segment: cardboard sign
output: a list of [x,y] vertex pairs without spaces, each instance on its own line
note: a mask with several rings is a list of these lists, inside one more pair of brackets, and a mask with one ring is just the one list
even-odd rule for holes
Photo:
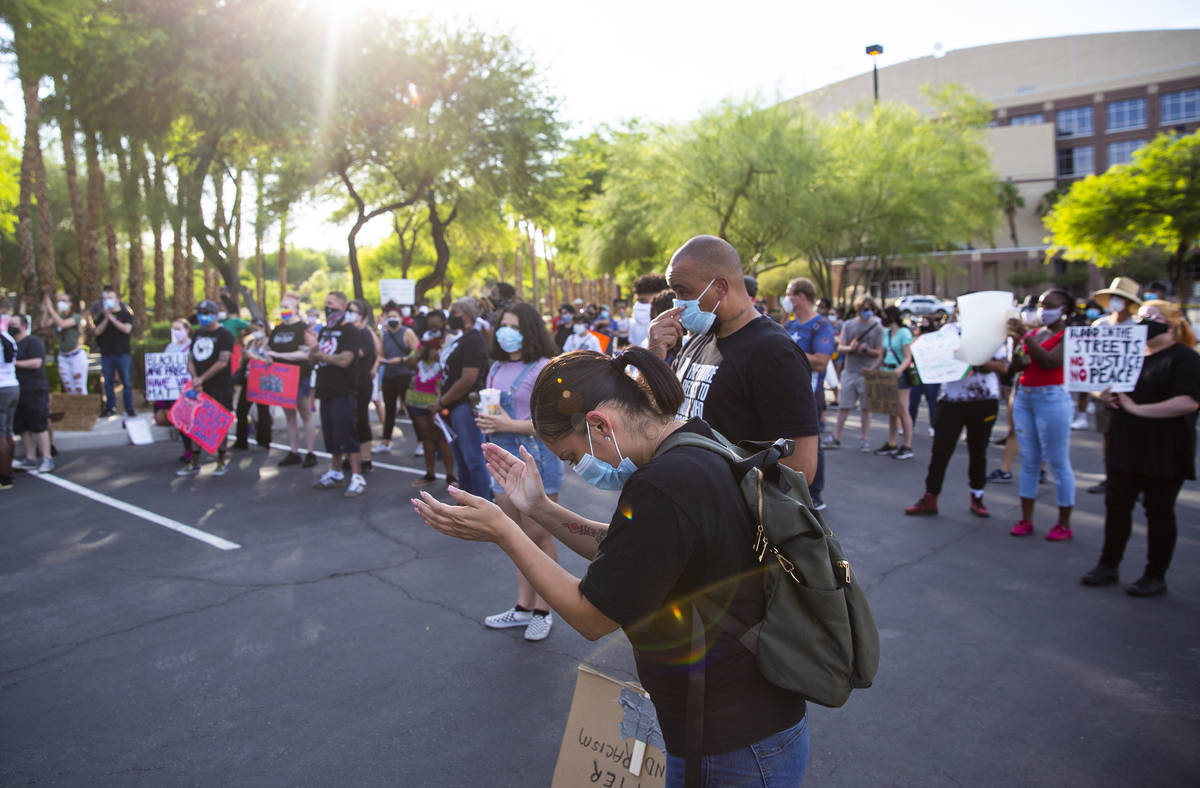
[[641,686],[612,679],[586,666],[580,665],[573,699],[552,780],[552,788],[572,788],[595,785],[616,788],[652,788],[665,785],[666,763],[665,746],[653,706]]
[[1139,325],[1101,325],[1097,326],[1072,326],[1067,328],[1064,352],[1067,388],[1070,392],[1092,392],[1110,389],[1115,392],[1130,392],[1135,388],[1143,365],[1148,327]]
[[102,405],[103,396],[99,394],[75,395],[56,392],[50,394],[50,406],[49,419],[55,431],[91,431],[96,421]]
[[295,409],[297,405],[297,395],[301,368],[295,364],[271,363],[256,359],[250,359],[247,376],[247,397],[249,401],[270,406],[273,405],[289,409]]
[[970,370],[970,365],[955,355],[962,341],[956,330],[950,325],[938,331],[922,334],[909,347],[922,382],[927,384],[944,383],[963,379]]
[[891,416],[900,416],[900,408],[898,394],[898,373],[878,370],[863,370],[865,382],[866,398],[865,410],[871,413],[876,413]]
[[191,379],[188,369],[188,352],[181,353],[145,353],[145,362],[146,400],[151,401],[173,401],[177,399],[185,386]]
[[379,283],[380,291],[380,306],[386,306],[389,302],[399,305],[415,305],[415,279],[381,279]]
[[234,414],[202,391],[195,399],[185,396],[190,387],[190,383],[184,389],[185,393],[178,398],[170,410],[168,416],[170,421],[185,435],[192,439],[210,454],[216,454],[225,439],[227,433],[234,420]]

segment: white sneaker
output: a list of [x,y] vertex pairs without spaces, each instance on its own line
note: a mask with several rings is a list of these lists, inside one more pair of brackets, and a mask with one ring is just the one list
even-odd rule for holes
[[359,474],[352,474],[348,488],[344,494],[346,498],[356,497],[365,493],[367,488],[367,484],[364,477]]
[[199,470],[199,466],[188,463],[176,471],[175,475],[179,477],[193,476],[198,474]]
[[501,613],[489,616],[484,619],[485,627],[496,629],[514,627],[528,627],[531,623],[533,616],[531,611],[518,611],[513,607]]
[[1086,413],[1079,413],[1071,423],[1069,427],[1073,430],[1084,430],[1088,429],[1088,421]]
[[390,453],[390,445],[380,443],[371,448],[371,454],[379,454]]
[[52,472],[55,468],[55,464],[52,458],[49,457],[45,457],[37,468],[37,472],[44,473]]
[[414,452],[413,457],[423,457],[425,454],[423,444],[418,444]]
[[928,433],[930,437],[934,437],[935,435],[935,430],[932,426],[928,428]]
[[546,639],[550,633],[553,621],[551,613],[543,615],[537,614],[533,615],[531,620],[525,630],[524,637],[527,641],[540,641]]
[[314,485],[314,489],[330,489],[348,486],[344,476],[341,472],[331,470],[326,472],[320,478]]
[[13,461],[12,466],[13,470],[22,471],[36,471],[39,467],[39,463],[36,459],[21,458]]
[[227,474],[229,463],[229,460],[218,460],[214,469],[211,475],[219,477]]

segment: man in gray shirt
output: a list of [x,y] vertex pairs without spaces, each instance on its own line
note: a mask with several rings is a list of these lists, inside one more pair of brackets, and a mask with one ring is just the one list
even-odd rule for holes
[[833,449],[840,448],[842,432],[850,410],[861,405],[861,432],[859,449],[863,452],[870,452],[868,438],[870,414],[866,407],[864,370],[875,366],[883,353],[882,342],[882,331],[878,306],[870,296],[861,296],[856,305],[856,316],[844,322],[838,342],[837,350],[845,360],[840,379],[839,408],[835,429],[825,446]]

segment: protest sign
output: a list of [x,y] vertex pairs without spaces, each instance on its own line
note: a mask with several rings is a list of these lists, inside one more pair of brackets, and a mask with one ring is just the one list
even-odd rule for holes
[[587,785],[620,786],[627,788],[654,788],[665,785],[666,762],[665,745],[653,705],[641,687],[610,678],[584,665],[580,665],[573,699],[552,780],[552,788],[574,788]]
[[148,418],[129,418],[124,420],[124,425],[131,443],[134,445],[150,445],[154,443],[152,427],[152,421]]
[[196,398],[185,396],[190,387],[190,383],[169,411],[169,420],[184,434],[195,441],[208,453],[215,454],[223,443],[230,427],[234,420],[234,414],[225,408],[205,393],[200,392]]
[[52,392],[50,397],[49,419],[55,431],[91,431],[100,412],[103,396],[99,394],[79,395]]
[[241,368],[241,364],[243,356],[243,350],[242,346],[239,342],[235,342],[233,349],[231,352],[230,365],[229,370],[232,375],[236,375]]
[[290,409],[296,409],[300,370],[299,365],[280,363],[271,363],[256,359],[250,359],[247,376],[247,397],[249,401],[270,406],[272,405]]
[[1064,366],[1067,371],[1067,389],[1072,392],[1092,392],[1110,389],[1115,392],[1129,392],[1134,390],[1143,365],[1147,333],[1147,327],[1139,325],[1100,325],[1096,326],[1073,326],[1067,328],[1064,352]]
[[173,401],[178,398],[184,386],[192,379],[188,369],[188,352],[180,353],[145,353],[145,383],[146,399],[151,402],[158,401]]
[[379,283],[380,291],[380,306],[386,306],[389,302],[398,305],[413,305],[415,301],[415,279],[381,279]]
[[944,383],[959,380],[966,376],[970,368],[969,363],[955,356],[961,341],[957,331],[950,325],[938,331],[922,334],[909,346],[922,382],[927,384]]
[[865,409],[870,412],[891,416],[899,416],[900,410],[898,395],[898,373],[878,370],[864,370],[866,397]]

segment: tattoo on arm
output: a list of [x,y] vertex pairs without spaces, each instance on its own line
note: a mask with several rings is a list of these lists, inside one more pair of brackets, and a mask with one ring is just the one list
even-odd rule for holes
[[593,538],[597,544],[601,543],[606,534],[606,530],[582,523],[570,522],[565,522],[561,524],[572,534],[578,534]]

